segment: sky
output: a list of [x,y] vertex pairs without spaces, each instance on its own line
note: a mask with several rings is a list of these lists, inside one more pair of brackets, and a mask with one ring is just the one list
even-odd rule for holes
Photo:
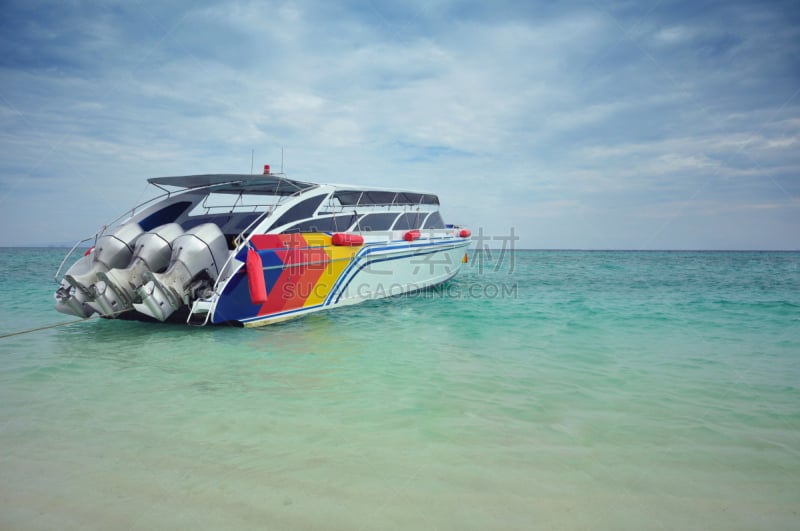
[[498,247],[514,231],[516,248],[559,249],[800,249],[800,3],[773,1],[538,2],[415,0],[402,1],[146,1],[0,1],[0,247],[69,244],[90,235],[135,204],[152,196],[148,177],[209,173],[247,173],[268,163],[295,179],[430,191],[440,195],[445,221],[468,226]]

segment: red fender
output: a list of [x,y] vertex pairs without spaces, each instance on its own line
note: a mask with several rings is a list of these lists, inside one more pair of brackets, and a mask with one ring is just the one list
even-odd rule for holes
[[247,253],[246,264],[246,268],[248,279],[250,297],[253,304],[263,304],[267,302],[267,296],[262,261],[260,255],[250,248]]
[[338,246],[360,246],[364,244],[364,240],[363,236],[357,234],[345,233],[334,233],[332,236],[332,244]]
[[414,229],[415,230],[410,230],[405,233],[403,237],[405,241],[411,242],[420,238],[421,234],[422,233],[418,230]]

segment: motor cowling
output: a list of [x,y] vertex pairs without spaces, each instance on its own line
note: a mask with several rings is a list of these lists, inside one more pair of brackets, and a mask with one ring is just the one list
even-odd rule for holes
[[136,290],[143,302],[133,304],[134,308],[139,312],[159,320],[164,321],[182,306],[190,304],[197,294],[211,288],[225,262],[229,255],[226,238],[217,225],[210,223],[206,223],[191,229],[180,236],[173,241],[171,259],[167,270],[161,274],[146,270],[143,274],[145,283]]
[[136,240],[134,254],[126,268],[116,268],[97,273],[98,281],[95,285],[96,298],[89,305],[102,315],[108,317],[113,317],[125,311],[133,309],[133,303],[138,300],[137,288],[143,285],[146,281],[144,275],[148,272],[163,272],[169,266],[173,248],[173,242],[183,234],[183,229],[176,223],[169,223],[158,227],[142,235]]
[[56,309],[61,312],[83,317],[88,317],[96,310],[89,305],[96,296],[95,285],[98,281],[97,273],[108,271],[109,269],[125,267],[130,261],[134,251],[134,242],[144,232],[138,223],[132,222],[120,226],[115,230],[98,238],[92,252],[83,257],[70,267],[56,292]]

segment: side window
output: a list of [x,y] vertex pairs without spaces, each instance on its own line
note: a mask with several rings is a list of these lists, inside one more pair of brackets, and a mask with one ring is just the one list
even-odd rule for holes
[[363,231],[385,231],[390,229],[394,221],[397,217],[397,213],[371,213],[373,214],[368,214],[361,218],[357,228]]
[[444,229],[445,227],[443,220],[439,212],[435,211],[428,216],[426,220],[423,228],[428,229]]
[[416,229],[420,227],[424,214],[417,212],[401,214],[393,228],[393,230],[403,230]]
[[355,220],[355,215],[339,215],[308,220],[294,225],[283,231],[283,233],[297,233],[320,232],[332,232],[343,231],[350,227]]
[[311,217],[317,209],[323,200],[327,196],[323,194],[303,200],[283,214],[276,222],[272,224],[272,227],[277,227],[296,220]]

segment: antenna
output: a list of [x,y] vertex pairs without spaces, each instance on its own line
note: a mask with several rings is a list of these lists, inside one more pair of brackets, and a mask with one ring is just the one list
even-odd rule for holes
[[252,177],[253,173],[254,155],[254,149],[251,149],[251,165],[250,174]]
[[284,172],[283,164],[284,160],[284,149],[282,145],[281,150],[281,168],[280,172],[283,176]]

